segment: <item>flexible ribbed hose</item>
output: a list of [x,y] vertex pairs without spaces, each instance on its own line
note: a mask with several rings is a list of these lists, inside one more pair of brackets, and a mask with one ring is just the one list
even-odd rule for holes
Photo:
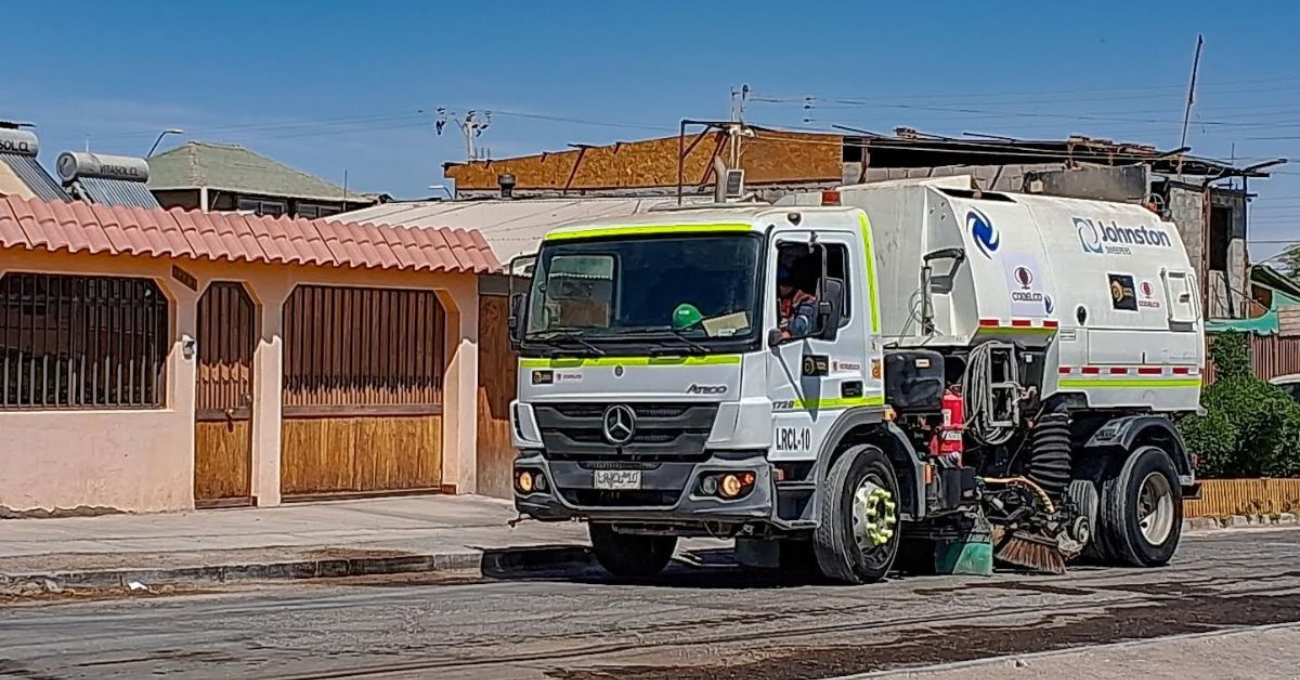
[[1055,513],[1055,506],[1047,493],[1042,487],[1026,478],[1022,477],[999,478],[988,477],[980,479],[987,484],[996,484],[1018,486],[1029,489],[1039,500],[1043,504],[1045,511],[1049,514]]
[[965,405],[967,416],[966,428],[978,440],[987,445],[998,445],[1007,442],[1014,434],[1013,428],[992,425],[994,402],[994,396],[992,388],[992,345],[986,342],[971,349],[963,380]]

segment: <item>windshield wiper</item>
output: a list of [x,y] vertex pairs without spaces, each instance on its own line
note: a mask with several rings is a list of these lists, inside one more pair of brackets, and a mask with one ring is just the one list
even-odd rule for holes
[[607,353],[596,345],[586,340],[576,331],[560,330],[554,330],[552,331],[545,331],[527,336],[528,339],[542,341],[551,341],[572,342],[581,346],[597,356],[603,356]]
[[654,331],[632,334],[623,334],[618,337],[621,339],[643,339],[654,340],[673,339],[678,340],[686,346],[692,353],[699,354],[706,354],[710,351],[708,347],[692,339],[682,331],[674,329],[666,329],[661,331]]

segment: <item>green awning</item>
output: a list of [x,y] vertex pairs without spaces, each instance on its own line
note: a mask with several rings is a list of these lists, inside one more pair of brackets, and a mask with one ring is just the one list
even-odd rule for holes
[[1279,332],[1278,308],[1300,305],[1300,298],[1294,297],[1275,289],[1273,296],[1273,306],[1269,311],[1259,317],[1250,319],[1214,319],[1206,321],[1204,330],[1208,333],[1218,333],[1230,331],[1266,336]]

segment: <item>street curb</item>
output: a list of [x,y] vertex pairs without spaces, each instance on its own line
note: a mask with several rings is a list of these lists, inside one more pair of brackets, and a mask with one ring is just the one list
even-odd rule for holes
[[26,583],[42,585],[49,581],[60,586],[91,588],[129,588],[132,581],[151,587],[167,585],[319,579],[365,576],[421,573],[463,574],[470,577],[504,579],[525,577],[551,570],[585,568],[592,564],[590,549],[577,546],[542,546],[531,548],[516,548],[497,550],[474,550],[458,553],[372,557],[307,559],[276,562],[155,569],[132,568],[11,574],[0,574],[0,585],[14,590]]
[[[133,568],[0,574],[0,595],[21,590],[24,584],[35,584],[45,590],[48,581],[59,586],[89,588],[129,588],[134,581],[152,588],[168,585],[323,579],[363,576],[427,573],[459,574],[474,578],[504,579],[533,577],[547,571],[582,569],[594,565],[590,549],[584,546],[557,545],[506,549],[468,550],[458,553],[418,554],[372,557],[302,559],[276,562],[186,567],[161,569]],[[1300,527],[1300,517],[1289,512],[1270,516],[1203,517],[1183,519],[1184,533],[1201,533],[1243,528]]]
[[1222,517],[1201,517],[1184,519],[1182,527],[1184,533],[1191,532],[1213,531],[1227,529],[1278,527],[1292,527],[1300,525],[1300,517],[1291,513],[1281,513],[1272,515],[1234,515]]

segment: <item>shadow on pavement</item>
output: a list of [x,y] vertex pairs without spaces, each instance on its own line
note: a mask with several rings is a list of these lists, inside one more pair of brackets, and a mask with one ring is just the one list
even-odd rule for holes
[[483,572],[484,579],[508,581],[536,581],[599,585],[634,585],[642,587],[697,589],[722,589],[784,588],[826,584],[815,571],[791,573],[768,570],[743,568],[736,564],[732,549],[709,549],[685,551],[678,556],[663,573],[655,577],[642,579],[619,579],[604,571],[598,564],[588,548],[576,548],[572,546],[545,546],[522,549],[484,550]]

